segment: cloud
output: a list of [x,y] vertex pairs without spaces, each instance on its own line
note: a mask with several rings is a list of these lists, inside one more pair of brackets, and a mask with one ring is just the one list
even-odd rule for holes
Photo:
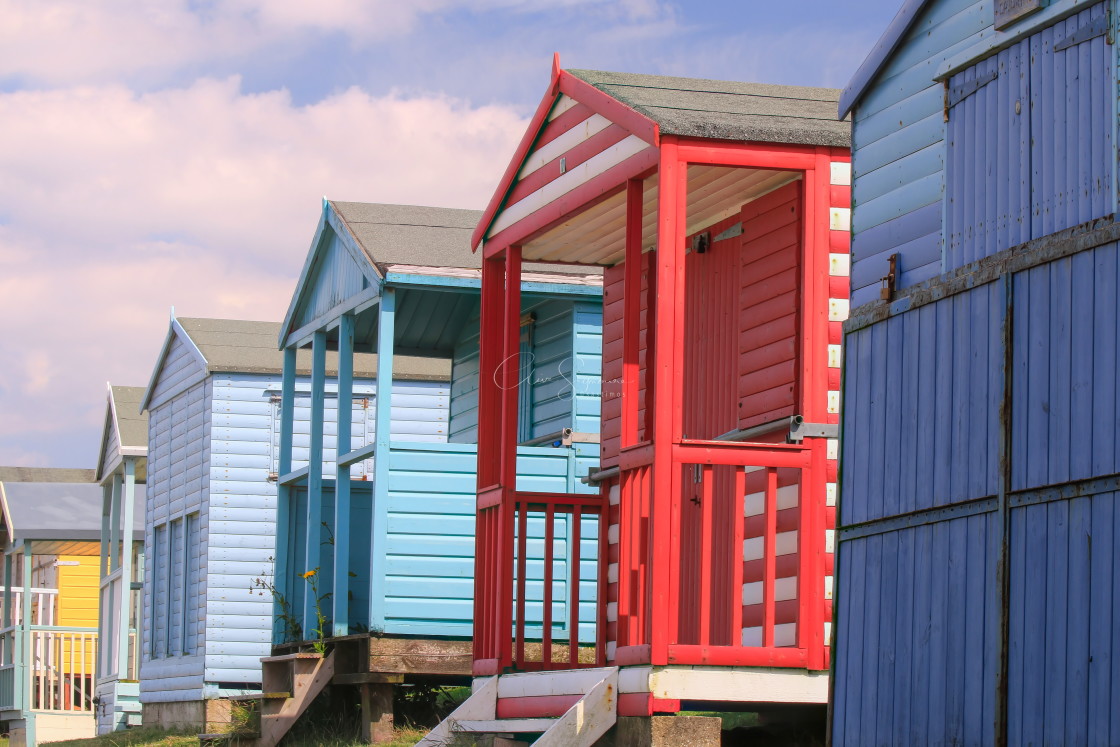
[[0,464],[45,453],[67,465],[63,449],[83,448],[78,466],[93,461],[104,404],[103,383],[146,385],[173,305],[180,315],[278,320],[285,310],[316,225],[323,196],[345,200],[482,208],[527,124],[510,106],[474,106],[449,96],[374,96],[352,88],[307,106],[294,105],[285,90],[246,95],[237,78],[201,80],[186,87],[138,95],[124,86],[93,86],[0,94],[0,320],[0,354],[7,372],[0,384]]
[[[168,0],[140,3],[117,0],[0,0],[0,50],[0,82],[13,89],[125,82],[142,91],[183,84],[200,75],[220,75],[251,70],[268,79],[268,67],[278,65],[292,72],[317,64],[316,56],[334,55],[336,46],[346,47],[346,66],[365,67],[357,55],[397,44],[408,53],[407,65],[397,71],[406,78],[410,68],[442,69],[449,49],[438,29],[443,26],[454,36],[453,48],[489,52],[533,39],[558,45],[605,32],[619,34],[608,47],[635,38],[659,38],[676,29],[680,12],[674,3],[659,0],[317,0]],[[485,55],[478,55],[477,64],[485,66]]]

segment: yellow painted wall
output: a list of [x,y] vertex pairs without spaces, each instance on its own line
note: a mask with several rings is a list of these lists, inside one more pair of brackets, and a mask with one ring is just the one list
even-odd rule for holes
[[58,570],[59,607],[57,624],[63,626],[86,627],[96,628],[98,624],[98,610],[99,580],[98,556],[59,556],[60,561],[75,562],[79,565],[59,565]]
[[[59,556],[60,561],[77,562],[77,565],[61,565],[57,567],[59,596],[57,626],[98,628],[99,566],[99,556]],[[68,639],[57,642],[61,647],[60,653],[63,671],[68,674],[93,674],[95,647],[91,638],[83,642],[72,642]]]

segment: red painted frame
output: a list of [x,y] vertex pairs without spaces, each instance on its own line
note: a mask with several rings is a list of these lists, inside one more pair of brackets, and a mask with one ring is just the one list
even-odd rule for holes
[[[630,159],[488,240],[484,253],[481,370],[500,372],[500,381],[480,376],[479,518],[476,560],[475,675],[496,674],[524,659],[524,631],[510,626],[524,615],[523,588],[517,589],[518,609],[514,615],[514,557],[520,558],[517,578],[524,578],[524,543],[514,552],[515,521],[525,521],[514,507],[531,498],[516,491],[517,369],[498,365],[518,350],[521,253],[519,244],[622,189],[626,195],[622,405],[618,489],[620,493],[615,664],[754,666],[827,669],[824,586],[826,572],[825,531],[826,443],[813,438],[801,445],[755,444],[683,439],[684,265],[688,164],[799,171],[803,177],[803,218],[798,409],[808,422],[829,422],[827,365],[830,231],[829,214],[835,191],[829,180],[834,151],[826,147],[709,141],[661,135],[646,129],[657,146]],[[699,644],[679,644],[681,469],[700,464],[707,493],[715,465],[768,467],[764,540],[763,646],[710,646],[710,570],[703,571]],[[777,513],[777,472],[778,468],[802,470],[802,489],[798,507],[797,646],[774,646]],[[649,314],[655,322],[647,339],[646,442],[639,443],[642,178],[655,167],[659,184],[656,272],[649,279]],[[644,127],[637,113],[616,111],[619,103],[559,71],[507,174],[514,174],[545,122],[556,92],[565,92],[596,111],[602,109],[629,130]],[[600,530],[598,663],[605,663],[607,531]],[[605,489],[601,500],[578,496],[553,496],[548,516],[560,506],[596,506],[604,523],[608,508]],[[494,219],[510,187],[503,185],[473,237],[477,244]],[[743,516],[744,472],[737,470],[735,516]],[[731,622],[737,636],[743,627],[743,606],[735,603]],[[732,588],[743,587],[743,563],[734,564]],[[702,568],[711,568],[711,545],[703,547]],[[743,547],[743,522],[739,521],[732,541]],[[710,530],[713,519],[710,508],[702,516],[703,527]],[[578,666],[576,646],[571,646],[568,666]],[[546,618],[543,647],[550,648]],[[648,535],[636,530],[648,521]]]

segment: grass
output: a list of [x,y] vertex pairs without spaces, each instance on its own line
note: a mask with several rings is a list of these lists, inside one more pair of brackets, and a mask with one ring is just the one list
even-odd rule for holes
[[[54,747],[185,747],[189,745],[195,747],[199,744],[196,731],[168,731],[156,728],[148,727],[131,729],[94,738],[50,743]],[[366,747],[364,742],[350,740],[325,740],[321,739],[309,740],[290,739],[284,741],[285,747]],[[426,734],[428,730],[409,727],[396,728],[394,740],[382,747],[412,747]],[[0,747],[7,747],[9,739],[0,737]]]
[[[144,727],[115,732],[90,739],[72,740],[50,743],[56,747],[185,747],[189,745],[198,745],[197,731],[171,731],[150,727]],[[6,739],[4,745],[8,744]]]

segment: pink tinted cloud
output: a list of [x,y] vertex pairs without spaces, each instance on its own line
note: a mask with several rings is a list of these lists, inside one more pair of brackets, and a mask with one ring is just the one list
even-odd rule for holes
[[0,463],[90,464],[95,457],[104,401],[104,383],[146,385],[167,324],[169,306],[184,316],[280,319],[317,223],[322,198],[480,208],[493,189],[526,123],[510,107],[476,107],[449,97],[372,96],[353,88],[308,106],[295,106],[285,91],[246,95],[233,79],[199,81],[188,87],[140,95],[116,85],[0,94],[0,357],[6,364],[0,383]]

